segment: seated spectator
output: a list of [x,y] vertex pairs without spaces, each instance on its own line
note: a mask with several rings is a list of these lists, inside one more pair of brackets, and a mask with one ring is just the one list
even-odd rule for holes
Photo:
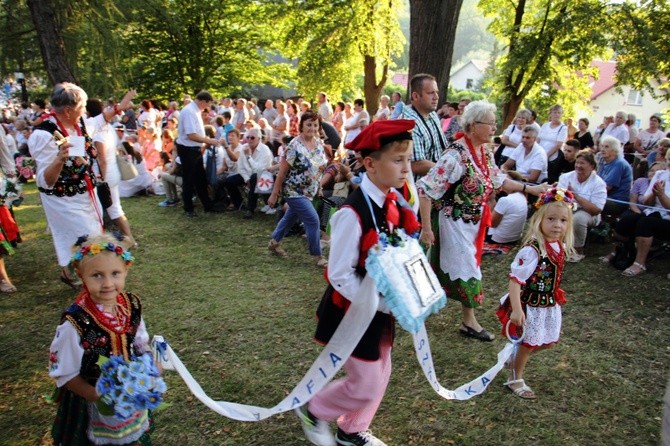
[[508,160],[502,165],[501,170],[505,172],[512,170],[516,170],[521,176],[523,180],[533,183],[540,183],[547,178],[547,152],[536,142],[537,138],[537,131],[533,126],[527,125],[523,130],[520,144],[514,150],[510,155]]
[[636,179],[633,183],[629,199],[630,203],[629,205],[630,209],[626,212],[628,213],[632,212],[640,214],[643,210],[637,204],[642,204],[644,196],[648,188],[655,173],[660,170],[665,170],[668,165],[664,162],[654,162],[648,170],[647,175]]
[[222,115],[217,116],[215,120],[216,130],[215,139],[219,140],[224,139],[228,142],[227,135],[234,127],[230,122],[231,120],[231,113],[225,110]]
[[162,207],[171,207],[176,206],[179,202],[180,193],[178,189],[182,187],[183,181],[181,174],[181,165],[178,155],[173,160],[163,166],[163,171],[159,175],[166,198],[165,200],[161,201],[158,205]]
[[525,109],[521,109],[517,111],[514,121],[505,130],[501,136],[501,145],[495,153],[496,165],[501,166],[505,163],[513,151],[521,144],[522,134],[523,131],[530,119],[531,115],[530,111]]
[[558,186],[572,191],[575,195],[575,204],[573,208],[574,247],[576,252],[565,260],[575,263],[585,259],[584,250],[588,229],[597,226],[601,220],[600,214],[605,206],[607,198],[607,187],[605,181],[596,174],[597,163],[594,154],[588,149],[582,149],[576,154],[575,170],[561,175],[558,181]]
[[610,135],[604,135],[600,141],[600,152],[601,158],[598,165],[597,174],[606,182],[608,200],[603,210],[603,215],[618,217],[628,208],[627,202],[629,197],[632,184],[632,170],[630,165],[624,159],[620,157],[621,149],[621,144],[617,139]]
[[228,206],[228,210],[233,210],[237,209],[230,199],[225,186],[227,178],[238,173],[238,162],[239,157],[238,148],[240,147],[241,139],[240,131],[234,128],[228,134],[228,143],[223,145],[224,150],[223,155],[223,162],[220,170],[217,171],[217,184],[215,188],[215,196],[214,201],[221,201]]
[[[632,213],[621,218],[615,228],[615,237],[624,242],[630,241],[634,238],[637,249],[634,263],[624,270],[622,274],[628,277],[638,276],[646,271],[646,262],[654,239],[670,240],[670,170],[661,170],[656,172],[643,198],[643,204],[655,207],[653,208],[644,208],[640,214]],[[608,262],[615,256],[614,252],[607,256],[600,259],[604,262]]]
[[640,131],[634,141],[636,151],[640,154],[646,156],[650,154],[658,142],[666,136],[661,128],[660,130],[661,118],[656,115],[652,115],[649,119],[649,128]]
[[119,184],[119,193],[120,197],[125,198],[131,197],[137,195],[145,195],[153,192],[151,188],[153,181],[152,177],[148,170],[141,154],[133,148],[131,144],[124,145],[127,152],[132,158],[138,173],[136,177],[129,180],[121,180]]
[[[575,160],[576,154],[580,151],[581,146],[580,142],[576,139],[570,139],[563,144],[561,149],[563,154],[563,156],[558,164],[557,169],[559,176],[564,173],[574,171]],[[550,183],[557,181],[558,177],[553,181],[549,180]]]
[[624,157],[622,148],[630,139],[630,134],[629,129],[626,123],[628,116],[626,112],[622,111],[617,111],[614,117],[614,122],[610,123],[603,131],[598,143],[600,148],[605,136],[612,136],[620,142],[620,148],[618,156],[622,158]]
[[[520,192],[514,192],[500,198],[496,203],[492,213],[491,223],[486,240],[490,243],[515,245],[521,238],[528,212],[528,202],[524,193]],[[522,176],[517,172],[511,171],[506,174],[511,180],[522,181]]]
[[670,148],[670,138],[663,138],[659,140],[655,147],[655,149],[650,152],[647,157],[647,164],[650,165],[656,161],[660,161],[666,158],[666,155]]
[[260,141],[261,134],[258,128],[253,128],[248,130],[246,135],[247,143],[240,146],[236,151],[238,156],[237,161],[237,173],[233,175],[229,175],[224,182],[225,187],[235,208],[239,209],[242,204],[242,196],[240,190],[241,186],[247,185],[249,189],[246,210],[243,218],[248,219],[252,219],[257,205],[258,196],[255,190],[258,176],[262,171],[270,167],[273,158],[271,150],[264,144]]
[[158,133],[156,127],[150,127],[145,129],[145,141],[142,147],[142,153],[147,170],[151,173],[156,166],[160,164],[160,147],[158,147]]

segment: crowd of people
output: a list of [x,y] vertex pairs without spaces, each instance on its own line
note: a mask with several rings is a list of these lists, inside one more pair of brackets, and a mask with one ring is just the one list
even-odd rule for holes
[[[509,298],[500,320],[520,325],[532,319],[535,338],[517,363],[508,364],[511,374],[507,386],[520,398],[536,397],[522,376],[530,351],[556,344],[560,330],[560,310],[543,311],[564,302],[559,286],[564,262],[582,262],[590,230],[610,225],[615,243],[612,253],[601,258],[632,278],[645,272],[649,253],[659,241],[668,241],[670,232],[670,142],[657,115],[650,116],[648,129],[637,130],[635,117],[622,111],[607,119],[591,134],[588,119],[564,119],[561,105],[552,106],[542,126],[533,110],[520,109],[511,124],[498,134],[496,107],[489,102],[464,99],[438,107],[438,89],[435,77],[422,73],[411,78],[408,103],[403,103],[401,93],[381,97],[377,113],[369,114],[362,99],[332,104],[322,91],[313,105],[301,98],[266,100],[261,111],[256,98],[215,98],[205,90],[166,105],[143,98],[136,110],[131,89],[118,104],[89,97],[80,87],[69,83],[57,84],[48,103],[39,100],[5,115],[0,137],[0,165],[3,174],[0,213],[0,293],[17,291],[6,273],[3,258],[21,238],[10,209],[21,202],[16,186],[34,177],[51,232],[63,283],[81,291],[80,271],[75,270],[70,251],[82,236],[99,237],[110,219],[126,241],[117,256],[137,246],[120,199],[138,195],[159,195],[158,207],[182,207],[186,218],[197,218],[196,206],[205,213],[240,212],[243,219],[254,219],[257,211],[276,216],[276,226],[269,237],[268,251],[281,258],[290,255],[281,244],[286,234],[305,233],[308,251],[316,266],[326,268],[330,288],[318,312],[325,319],[348,308],[344,301],[356,294],[364,269],[365,252],[354,252],[367,242],[366,230],[393,233],[395,226],[418,229],[417,216],[422,223],[419,239],[429,251],[430,263],[447,295],[462,303],[461,335],[488,343],[496,337],[479,323],[473,311],[483,303],[481,260],[488,246],[520,246],[525,228],[530,228],[512,267]],[[365,341],[375,354],[361,353],[346,369],[350,376],[299,412],[307,437],[322,444],[336,444],[323,422],[348,414],[338,422],[337,444],[384,444],[367,431],[388,382],[392,336],[381,327],[377,338]],[[554,264],[548,297],[530,285],[540,261]],[[372,369],[369,360],[385,378],[377,383],[375,394],[362,397],[361,385],[370,385],[359,373]],[[404,209],[399,218],[387,213],[397,204]],[[526,306],[541,307],[539,313],[526,312]],[[551,318],[551,327],[536,321]],[[322,253],[332,243],[329,259]]]

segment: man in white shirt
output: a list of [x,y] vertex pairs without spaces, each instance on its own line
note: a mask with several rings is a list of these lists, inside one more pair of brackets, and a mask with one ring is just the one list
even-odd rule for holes
[[272,99],[267,99],[265,103],[265,107],[262,113],[262,117],[266,119],[269,124],[272,124],[275,119],[277,118],[278,114],[278,112],[274,106]]
[[235,209],[239,209],[243,201],[241,196],[240,187],[247,184],[249,188],[246,210],[243,218],[248,219],[252,218],[257,205],[258,197],[255,191],[258,177],[262,172],[270,167],[273,157],[271,150],[265,144],[261,143],[261,134],[259,129],[255,127],[247,130],[246,137],[247,143],[240,146],[237,150],[239,157],[237,161],[237,173],[227,177],[224,183]]
[[531,125],[527,125],[522,132],[521,144],[512,151],[508,160],[503,164],[501,168],[503,172],[515,170],[521,175],[524,180],[533,183],[539,183],[547,177],[547,172],[548,164],[546,152],[543,147],[536,143],[538,132],[535,127]]
[[203,144],[210,145],[218,145],[220,141],[206,137],[201,112],[208,107],[213,98],[209,92],[203,90],[190,102],[182,109],[178,126],[178,136],[176,141],[177,151],[181,162],[183,183],[182,190],[184,210],[187,216],[192,218],[196,216],[193,205],[193,193],[197,194],[206,212],[216,212],[207,190],[207,182],[201,149]]
[[332,114],[332,108],[328,100],[325,92],[320,92],[318,96],[318,101],[319,105],[318,112],[324,122],[330,122]]
[[607,186],[604,180],[597,175],[595,155],[588,149],[583,149],[578,152],[575,163],[575,170],[561,175],[558,181],[558,186],[572,191],[575,195],[575,204],[573,208],[573,220],[574,246],[576,253],[570,256],[567,261],[575,263],[581,261],[585,256],[583,252],[588,229],[598,225],[601,219],[600,215],[606,203],[607,197]]

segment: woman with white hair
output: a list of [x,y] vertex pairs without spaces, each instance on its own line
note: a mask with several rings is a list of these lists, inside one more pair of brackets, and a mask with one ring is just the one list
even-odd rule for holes
[[482,250],[487,229],[491,222],[489,203],[497,189],[501,188],[509,193],[520,191],[538,195],[547,187],[542,185],[532,186],[506,178],[494,164],[490,143],[496,129],[495,105],[484,101],[475,101],[465,107],[461,122],[464,132],[455,133],[455,141],[448,146],[429,173],[417,181],[417,188],[419,193],[421,218],[424,223],[421,234],[421,241],[432,248],[429,254],[432,266],[449,297],[461,301],[463,314],[462,324],[459,330],[462,335],[484,341],[492,341],[495,337],[482,327],[476,319],[474,310],[483,303],[482,277],[480,267]]
[[52,235],[61,272],[61,280],[68,285],[77,288],[78,282],[68,267],[71,256],[70,249],[80,236],[101,234],[103,229],[101,205],[96,194],[93,163],[97,155],[91,137],[116,114],[120,114],[127,106],[136,93],[132,89],[117,106],[105,109],[99,116],[84,122],[83,117],[88,97],[84,90],[74,84],[65,82],[55,85],[50,102],[53,112],[33,131],[28,142],[30,152],[36,163],[36,180],[42,204]]
[[616,138],[610,135],[606,135],[601,138],[600,143],[600,153],[601,157],[598,163],[597,174],[605,181],[607,188],[608,200],[602,212],[605,216],[619,217],[628,207],[628,200],[632,184],[632,170],[630,165],[620,156],[622,149],[620,141]]

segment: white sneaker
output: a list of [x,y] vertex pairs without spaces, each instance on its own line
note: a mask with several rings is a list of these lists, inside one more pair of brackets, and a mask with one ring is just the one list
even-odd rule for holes
[[335,438],[330,429],[328,423],[315,417],[307,410],[307,406],[304,405],[295,409],[294,410],[300,421],[306,437],[312,444],[319,446],[337,446]]
[[369,430],[352,434],[348,434],[338,428],[336,436],[337,445],[344,446],[388,446],[384,442],[373,435]]
[[580,254],[575,252],[565,260],[571,263],[577,263],[582,261],[585,257],[585,255],[584,254]]
[[270,208],[267,204],[263,206],[260,210],[260,212],[265,213],[270,209]]
[[278,209],[276,207],[274,208],[269,208],[265,213],[268,215],[272,215],[276,214]]

